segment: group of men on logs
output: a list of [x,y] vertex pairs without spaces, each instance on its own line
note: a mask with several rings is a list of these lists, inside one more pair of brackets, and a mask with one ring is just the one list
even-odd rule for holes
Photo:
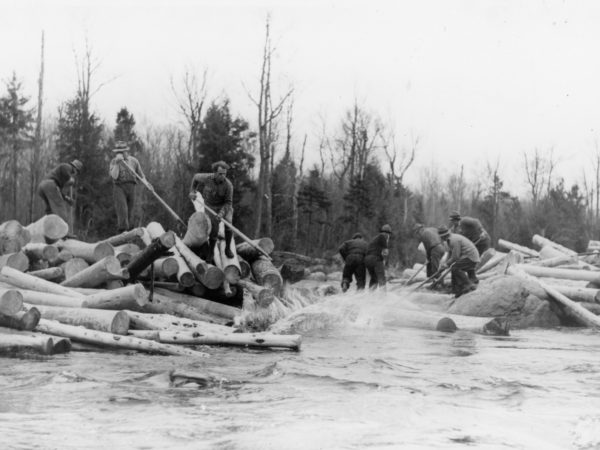
[[[135,210],[136,192],[136,185],[140,182],[154,193],[154,189],[145,176],[139,162],[135,157],[130,155],[130,148],[126,142],[118,141],[112,151],[115,155],[110,162],[108,173],[113,183],[113,199],[117,220],[117,226],[118,232],[129,231],[133,226],[133,214]],[[219,223],[223,218],[231,224],[233,213],[233,186],[230,180],[226,177],[229,165],[223,161],[217,161],[212,166],[213,173],[198,173],[193,176],[191,187],[190,198],[195,200],[198,193],[202,196],[205,205],[215,212],[211,217],[211,228],[206,255],[207,262],[212,262],[212,256],[218,239]],[[55,214],[59,216],[69,224],[69,208],[73,203],[73,199],[65,191],[74,185],[76,176],[83,170],[83,164],[76,159],[68,163],[61,163],[48,173],[40,183],[37,191],[45,205],[45,214]],[[229,227],[225,227],[224,233],[226,242],[225,253],[228,258],[234,257],[231,247],[233,232]],[[66,237],[74,237],[70,228],[70,234]]]
[[[424,246],[426,257],[426,269],[427,279],[437,281],[449,270],[451,274],[451,283],[452,293],[457,297],[476,289],[478,282],[475,270],[481,262],[481,257],[491,246],[491,238],[478,219],[471,217],[462,217],[458,211],[453,211],[449,217],[450,221],[449,226],[427,227],[421,223],[414,224],[413,231],[416,240]],[[344,292],[348,290],[354,276],[359,291],[365,288],[366,272],[370,275],[369,287],[385,286],[384,258],[388,255],[389,239],[392,233],[391,226],[386,224],[381,227],[379,234],[367,243],[361,233],[357,233],[339,247],[339,252],[345,261],[341,285]],[[446,261],[441,265],[443,257],[447,253]]]

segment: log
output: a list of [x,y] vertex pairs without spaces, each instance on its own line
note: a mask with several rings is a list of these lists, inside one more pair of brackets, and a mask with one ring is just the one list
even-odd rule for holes
[[[600,328],[600,318],[598,318],[592,313],[588,311],[584,308],[571,300],[554,288],[525,272],[522,268],[523,266],[509,264],[507,268],[507,273],[517,276],[536,284],[546,291],[546,293],[563,306],[575,317],[582,323],[593,328]],[[555,269],[547,269],[550,270],[557,270]]]
[[548,283],[549,286],[556,290],[570,299],[577,302],[600,303],[600,291],[599,289],[580,287],[572,286],[556,285]]
[[83,295],[73,290],[55,283],[23,273],[9,267],[4,267],[0,269],[0,281],[19,288],[51,293],[62,295],[69,297],[82,298]]
[[39,322],[41,315],[40,311],[36,307],[32,307],[25,311],[20,311],[13,315],[0,315],[0,326],[18,330],[33,330]]
[[49,334],[66,337],[78,342],[115,348],[121,348],[161,354],[199,357],[204,357],[208,356],[207,354],[178,346],[163,344],[151,341],[128,336],[122,336],[100,331],[89,330],[85,328],[64,324],[50,320],[41,319],[36,330]]
[[302,339],[301,335],[280,335],[269,333],[235,333],[223,334],[207,333],[196,331],[158,331],[159,342],[163,343],[197,345],[221,345],[244,346],[268,348],[287,348],[292,350],[299,351]]
[[22,252],[15,252],[17,253],[4,254],[0,256],[0,268],[5,266],[10,267],[19,271],[24,272],[29,268],[29,260],[26,255]]
[[129,317],[126,312],[84,308],[71,308],[37,305],[43,319],[55,320],[61,323],[77,326],[82,326],[89,329],[121,335],[126,335],[129,328]]
[[59,283],[63,286],[72,287],[97,287],[110,280],[117,279],[127,279],[128,277],[127,273],[123,273],[119,262],[115,256],[108,256],[94,264],[72,276],[67,278],[63,282]]
[[47,280],[57,281],[61,281],[64,277],[64,269],[61,267],[48,267],[50,268],[34,271],[28,272],[30,275]]
[[[251,264],[262,254],[254,247],[247,242],[243,242],[236,245],[236,253],[244,259]],[[266,253],[270,255],[274,249],[274,245],[273,241],[269,237],[252,240],[253,244],[263,249]]]
[[577,264],[579,260],[577,256],[574,256],[562,254],[558,256],[546,259],[542,259],[538,261],[533,261],[528,264],[544,267],[554,267],[571,264]]
[[[177,241],[178,239],[175,235],[175,248],[171,249],[173,253],[173,257],[177,260],[178,264],[177,281],[183,286],[193,286],[195,278],[194,274],[186,262],[177,248]],[[164,228],[157,222],[151,222],[146,227],[146,229],[152,238],[155,239],[165,234]]]
[[586,250],[586,252],[596,252],[600,251],[600,241],[596,240],[589,240],[588,243]]
[[263,307],[268,307],[273,301],[275,297],[273,291],[269,288],[257,285],[247,280],[239,279],[237,284],[248,291],[252,296],[255,300],[258,306]]
[[43,339],[50,339],[52,343],[51,355],[60,354],[71,352],[72,345],[70,339],[62,337],[53,336],[49,336],[42,333],[26,330],[18,330],[4,327],[0,327],[0,334],[22,336],[26,336]]
[[16,220],[10,220],[1,224],[0,225],[0,255],[19,252],[31,239],[31,233]]
[[497,251],[489,260],[479,267],[476,271],[477,274],[481,274],[487,272],[500,264],[507,257],[507,253]]
[[23,297],[19,291],[14,289],[6,288],[0,288],[0,314],[9,315],[14,315],[22,309],[23,305]]
[[295,262],[295,260],[286,260],[280,268],[280,272],[283,280],[290,283],[294,283],[299,281],[303,279],[307,276],[307,272],[304,265],[299,263]]
[[22,297],[24,303],[35,305],[75,308],[81,308],[83,305],[83,298],[77,298],[45,292],[42,292],[24,289],[18,289]]
[[66,239],[57,243],[57,246],[62,250],[68,250],[75,257],[84,259],[88,264],[93,264],[108,256],[114,256],[115,252],[113,246],[105,242],[92,243],[88,243],[73,239]]
[[523,255],[537,258],[540,256],[538,252],[532,249],[507,241],[503,239],[498,239],[498,246],[505,249],[509,251],[512,250],[523,254]]
[[204,211],[196,211],[189,217],[187,229],[184,237],[183,242],[187,247],[196,249],[202,247],[208,240],[211,229],[211,222],[210,220]]
[[247,278],[251,276],[251,267],[249,263],[238,255],[238,261],[240,268],[240,274],[241,278]]
[[276,295],[280,295],[282,290],[283,282],[281,275],[272,263],[272,262],[263,257],[260,257],[251,263],[252,272],[255,279],[259,285],[271,288]]
[[9,354],[21,352],[32,352],[43,355],[51,355],[53,346],[51,338],[47,336],[41,337],[25,336],[12,334],[0,333],[0,353],[5,354]]
[[199,310],[200,312],[211,315],[216,315],[227,319],[234,320],[241,312],[239,309],[226,305],[208,300],[180,293],[173,292],[162,288],[156,288],[155,292],[162,295],[170,298],[175,301],[191,306]]
[[191,295],[197,297],[204,297],[207,291],[207,289],[202,283],[198,282],[191,287],[187,288],[183,290],[175,290],[175,292],[186,292]]
[[[124,283],[122,280],[114,279],[112,280],[108,280],[104,285],[106,290],[112,290],[119,289],[123,287],[124,287]],[[126,269],[122,269],[125,271],[126,273]]]
[[32,236],[39,236],[43,237],[45,242],[52,243],[64,238],[68,234],[69,228],[67,222],[63,220],[60,216],[53,214],[49,214],[26,226],[26,228]]
[[168,314],[154,314],[137,312],[126,310],[130,320],[131,327],[140,330],[196,330],[204,332],[210,332],[226,334],[234,332],[234,329],[230,327],[212,323],[178,317]]
[[164,295],[160,293],[154,292],[152,300],[148,302],[143,306],[142,311],[146,313],[176,315],[185,318],[193,320],[209,322],[222,322],[199,309],[194,306],[179,302],[175,300],[169,295]]
[[526,273],[537,277],[554,278],[563,279],[585,281],[600,284],[600,274],[596,271],[569,269],[554,268],[538,266],[527,264],[519,264],[518,268],[522,270]]
[[129,309],[136,310],[148,303],[149,294],[141,284],[133,284],[116,289],[102,291],[98,293],[89,295],[84,299],[81,306],[85,308],[100,309],[112,309],[116,310]]
[[122,267],[125,267],[130,262],[134,255],[140,252],[140,248],[137,244],[127,243],[114,248],[115,252],[115,255],[121,264]]
[[108,238],[102,241],[111,245],[115,247],[125,244],[131,243],[137,240],[142,238],[144,234],[144,229],[140,227],[127,231],[123,232],[119,234]]
[[62,267],[64,273],[65,279],[69,279],[73,277],[80,272],[88,268],[89,264],[83,259],[78,257],[77,258],[73,258],[64,263],[61,267]]
[[40,260],[51,261],[55,260],[58,256],[59,250],[55,245],[50,245],[43,243],[28,243],[22,249],[25,254],[30,261],[31,262]]
[[177,260],[171,256],[163,257],[156,260],[153,263],[154,272],[155,278],[161,279],[165,279],[169,278],[174,275],[178,273],[179,267]]
[[175,235],[173,232],[169,231],[150,241],[146,248],[139,252],[126,267],[132,280],[134,280],[138,278],[144,269],[151,265],[156,260],[166,255],[169,250],[175,246]]
[[152,340],[158,342],[159,342],[159,331],[157,330],[129,330],[127,335],[143,339]]
[[568,248],[563,246],[537,234],[532,237],[532,242],[536,245],[542,249],[546,246],[552,247],[564,254],[571,255],[573,256],[577,254],[576,252]]
[[48,261],[51,266],[58,266],[72,259],[73,259],[73,255],[70,251],[66,250],[60,250],[56,258]]
[[224,274],[225,279],[231,284],[237,284],[241,277],[241,271],[239,263],[237,257],[235,246],[232,245],[232,252],[234,256],[233,258],[228,258],[225,253],[226,241],[224,240],[219,240],[217,244],[220,253],[220,257],[222,266],[221,268]]

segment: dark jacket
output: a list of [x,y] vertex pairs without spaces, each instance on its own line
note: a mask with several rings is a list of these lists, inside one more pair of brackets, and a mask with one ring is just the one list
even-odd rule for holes
[[368,244],[363,238],[359,238],[355,239],[351,239],[344,242],[342,244],[339,248],[339,252],[341,256],[345,259],[352,254],[357,255],[364,257],[366,253]]
[[216,182],[216,178],[214,173],[196,173],[192,179],[191,192],[198,191],[202,196],[207,206],[218,210],[223,209],[225,214],[233,210],[233,186],[230,180],[226,178],[223,182],[220,183]]
[[371,240],[368,245],[366,255],[374,256],[383,261],[382,251],[388,248],[389,234],[381,232]]
[[461,218],[459,225],[459,232],[473,242],[477,242],[484,231],[481,223],[478,219],[466,216]]
[[427,255],[429,255],[432,249],[437,246],[442,244],[441,238],[440,238],[436,228],[432,227],[424,227],[419,237],[419,241],[423,243]]
[[75,173],[75,168],[70,164],[65,163],[61,163],[48,174],[47,178],[53,180],[61,191],[66,185],[73,183],[73,176]]

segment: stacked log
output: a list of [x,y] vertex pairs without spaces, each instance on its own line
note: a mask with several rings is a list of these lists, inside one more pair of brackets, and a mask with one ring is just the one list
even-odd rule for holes
[[13,268],[19,271],[24,272],[29,268],[29,260],[23,252],[19,251],[19,252],[0,255],[0,268],[5,266]]
[[283,281],[280,273],[270,261],[264,257],[261,256],[251,263],[252,272],[255,280],[262,286],[270,288],[276,295],[280,295],[282,291]]
[[40,242],[53,243],[63,238],[68,234],[69,228],[67,223],[59,216],[54,214],[44,216],[26,227],[32,238],[32,241]]
[[0,255],[8,253],[15,253],[20,251],[24,246],[30,242],[31,238],[31,232],[20,224],[17,220],[10,220],[1,224],[0,225]]
[[75,257],[81,258],[90,264],[93,264],[108,256],[114,256],[115,252],[113,246],[105,242],[89,243],[73,239],[67,239],[58,242],[57,245],[61,250],[67,250]]
[[112,256],[106,256],[106,257],[88,267],[72,276],[67,278],[63,282],[59,283],[63,286],[74,287],[97,287],[111,280],[125,280],[129,278],[126,270],[122,269],[120,263],[116,257]]

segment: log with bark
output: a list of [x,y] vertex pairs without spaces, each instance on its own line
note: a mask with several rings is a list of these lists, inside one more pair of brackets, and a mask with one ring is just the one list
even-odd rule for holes
[[271,288],[257,285],[248,280],[240,279],[237,284],[248,291],[252,296],[255,300],[258,306],[263,307],[268,307],[273,301],[275,296]]
[[271,261],[263,257],[260,257],[251,263],[252,271],[254,278],[259,285],[270,288],[272,289],[275,295],[281,295],[283,285],[283,281],[280,272],[275,267]]
[[48,267],[50,268],[33,271],[28,272],[30,275],[47,280],[57,282],[61,282],[64,278],[64,269],[61,267]]
[[68,234],[69,228],[67,222],[63,220],[60,216],[54,214],[50,214],[44,216],[38,220],[26,226],[26,227],[33,239],[34,236],[38,236],[42,238],[39,242],[53,243],[63,238]]
[[24,272],[28,270],[29,266],[29,260],[23,252],[19,251],[19,252],[0,255],[0,268],[5,266],[10,267],[19,271]]
[[118,310],[126,309],[137,310],[141,308],[148,303],[149,297],[148,291],[140,284],[130,284],[130,285],[111,290],[102,290],[96,294],[87,295],[83,301],[81,306],[85,308],[99,309]]
[[[150,240],[146,248],[139,252],[126,267],[131,280],[136,280],[148,266],[154,263],[154,261],[167,255],[174,246],[175,244],[175,235],[171,230],[153,239],[148,236]],[[147,230],[144,229],[145,233],[147,234]]]
[[17,220],[10,220],[1,224],[0,225],[0,255],[19,252],[24,246],[30,242],[31,238],[30,231],[25,228]]
[[144,229],[140,227],[141,228],[135,228],[131,230],[123,232],[119,234],[106,239],[103,242],[107,243],[115,247],[125,244],[131,243],[135,243],[135,241],[141,240],[144,234]]
[[30,261],[31,262],[42,260],[48,261],[48,262],[56,260],[58,256],[59,250],[57,246],[43,243],[27,243],[22,249],[22,250]]
[[84,259],[88,264],[93,264],[108,256],[114,256],[115,252],[113,246],[105,242],[89,243],[73,239],[66,239],[56,243],[60,250],[68,250],[75,257]]
[[37,325],[41,317],[41,314],[38,308],[34,307],[30,307],[27,311],[20,311],[12,315],[4,315],[0,314],[0,326],[3,327],[19,330],[25,330],[29,331],[34,329]]
[[39,309],[43,319],[55,320],[61,323],[77,326],[82,326],[89,329],[121,335],[126,335],[129,328],[129,315],[124,311],[117,311],[83,308],[70,308],[39,305],[35,307]]
[[216,315],[233,321],[241,312],[239,309],[209,300],[171,291],[161,288],[156,288],[154,292],[168,297],[175,301],[191,306],[199,310],[200,312],[211,315]]
[[86,329],[86,328],[64,324],[51,320],[41,319],[37,329],[38,331],[56,336],[60,336],[69,338],[74,341],[106,347],[129,349],[146,352],[173,355],[197,357],[207,357],[207,354],[179,346],[158,343],[149,340],[141,339],[129,336],[123,336],[105,332]]
[[261,253],[255,246],[259,247],[269,255],[273,252],[274,248],[274,244],[270,237],[263,238],[252,240],[254,246],[246,242],[239,243],[236,247],[236,253],[244,259],[250,264],[260,256],[261,256]]
[[97,287],[111,280],[127,280],[129,277],[126,269],[122,269],[120,264],[115,256],[108,256],[93,264],[87,268],[70,277],[66,278],[63,282],[59,283],[63,286],[72,287]]
[[219,324],[212,323],[184,318],[168,314],[158,314],[144,313],[126,310],[130,320],[130,328],[140,330],[196,330],[204,332],[211,332],[225,334],[235,332],[233,328]]

